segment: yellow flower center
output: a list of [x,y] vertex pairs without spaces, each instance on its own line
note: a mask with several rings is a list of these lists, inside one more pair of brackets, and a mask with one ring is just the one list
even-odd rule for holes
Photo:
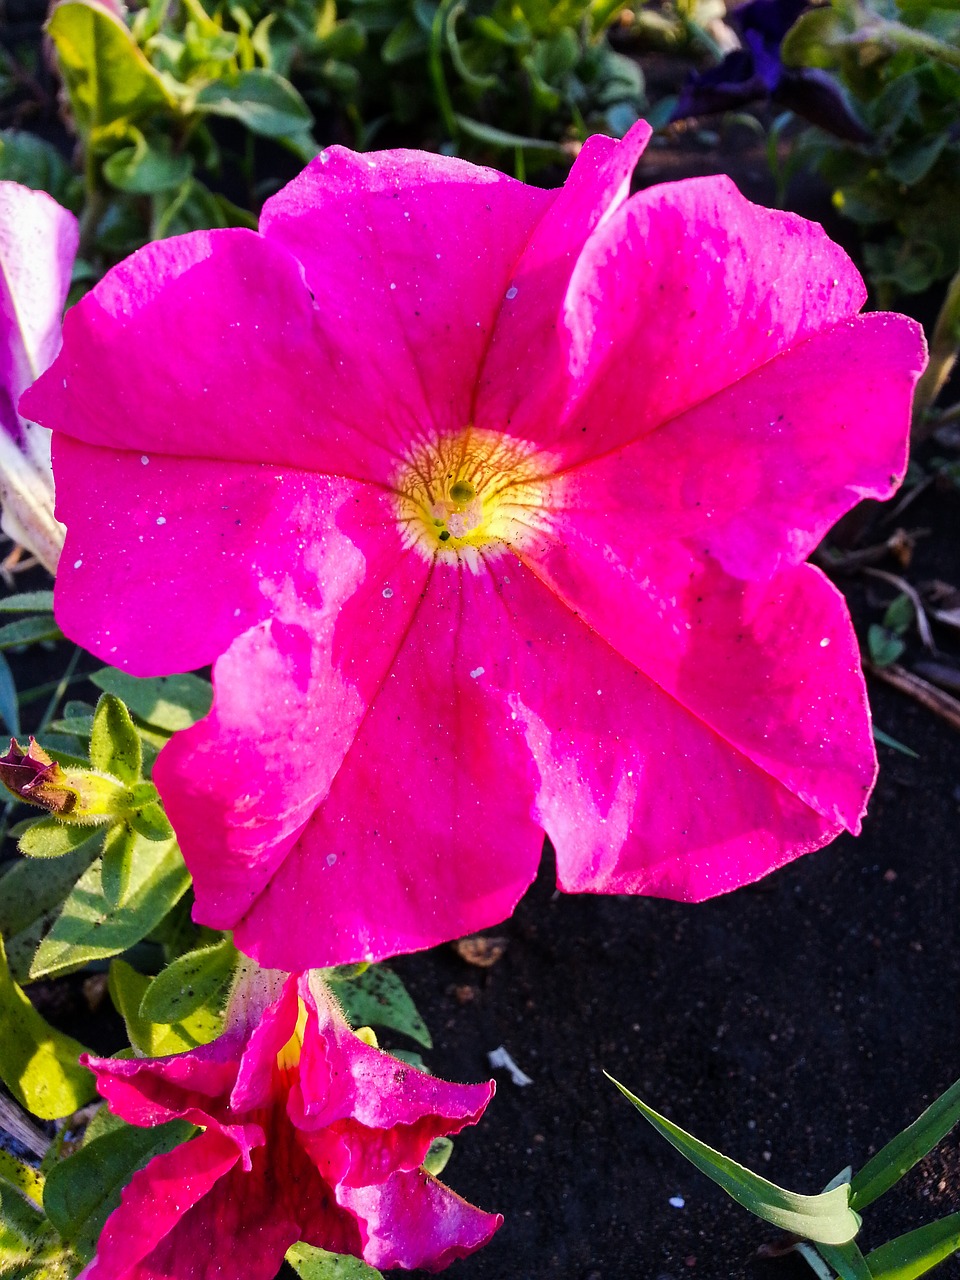
[[307,1008],[302,999],[298,997],[298,1019],[293,1034],[277,1055],[277,1066],[282,1071],[293,1070],[299,1066],[304,1034],[307,1018]]
[[495,432],[468,428],[464,432],[417,444],[399,469],[393,485],[397,494],[398,515],[407,545],[414,547],[429,560],[466,561],[473,569],[479,567],[479,557],[521,547],[547,519],[547,498],[556,461],[527,443]]

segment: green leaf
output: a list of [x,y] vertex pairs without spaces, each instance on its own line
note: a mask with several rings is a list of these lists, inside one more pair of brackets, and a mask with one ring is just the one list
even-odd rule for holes
[[820,1242],[817,1246],[820,1253],[827,1262],[834,1268],[841,1280],[872,1280],[871,1270],[855,1242],[850,1241],[843,1244],[828,1244]]
[[62,633],[50,615],[40,615],[25,618],[0,626],[0,650],[42,641],[63,639]]
[[153,1128],[140,1128],[126,1125],[95,1140],[54,1166],[47,1177],[44,1198],[44,1209],[66,1245],[75,1250],[85,1262],[89,1262],[95,1253],[97,1241],[108,1216],[118,1206],[122,1190],[136,1171],[142,1168],[155,1156],[169,1151],[189,1138],[197,1129],[185,1121],[176,1120]]
[[196,107],[199,111],[237,119],[254,133],[269,137],[283,137],[309,132],[313,122],[312,114],[301,96],[289,82],[274,72],[261,68],[254,68],[227,79],[214,81],[203,88],[196,96]]
[[0,1020],[3,1030],[0,1040],[0,1077],[13,1096],[34,1115],[42,1119],[54,1119],[69,1115],[90,1100],[96,1092],[93,1074],[77,1064],[78,1055],[84,1051],[84,1045],[52,1028],[33,1007],[29,1000],[10,975],[3,944],[0,938]]
[[518,149],[537,152],[564,159],[566,154],[559,143],[539,138],[527,137],[487,125],[468,117],[457,114],[455,120],[464,133],[478,141],[500,149]]
[[175,960],[162,971],[149,986],[140,1006],[140,1017],[151,1022],[171,1024],[181,1022],[183,1018],[204,1006],[219,1008],[221,995],[237,963],[238,954],[229,938],[224,938],[220,943],[191,951]]
[[124,1020],[131,1045],[144,1056],[155,1057],[183,1052],[214,1040],[222,1028],[222,1018],[206,1009],[200,1009],[175,1024],[158,1024],[141,1017],[139,1010],[152,980],[139,973],[122,960],[113,960],[109,973],[109,990],[113,1004]]
[[103,834],[101,830],[76,850],[53,861],[22,859],[14,863],[0,878],[0,931],[6,940],[8,962],[12,973],[18,981],[25,981],[40,940],[58,913],[62,903],[77,881],[98,855]]
[[18,697],[15,681],[8,662],[4,654],[0,651],[0,716],[7,732],[14,738],[19,738],[21,730],[20,726]]
[[128,893],[134,858],[138,844],[143,837],[125,822],[112,824],[105,835],[101,871],[101,885],[106,901],[115,908],[123,905]]
[[133,856],[127,896],[122,908],[115,908],[104,895],[99,866],[95,864],[86,871],[66,900],[60,914],[39,947],[30,970],[31,978],[67,973],[90,962],[119,954],[139,941],[155,928],[188,888],[190,880],[176,841],[156,842],[139,836]]
[[960,1213],[953,1214],[900,1236],[869,1253],[866,1259],[873,1280],[913,1280],[925,1274],[960,1249]]
[[[53,144],[25,131],[5,130],[0,132],[0,179],[17,182],[32,189],[46,191],[66,207],[74,208],[80,184],[61,154]],[[53,595],[47,592],[26,592],[21,595]]]
[[42,612],[53,613],[53,591],[47,591],[32,591],[17,593],[0,599],[0,612]]
[[860,1219],[849,1206],[850,1192],[846,1184],[819,1195],[803,1195],[783,1189],[747,1169],[703,1143],[657,1113],[608,1075],[614,1084],[660,1134],[692,1163],[737,1201],[757,1216],[783,1230],[820,1244],[841,1245],[853,1240],[860,1227]]
[[124,23],[111,11],[92,0],[65,0],[54,8],[47,25],[47,30],[54,43],[78,129],[86,137],[95,129],[117,121],[132,120],[158,110],[174,110],[175,100],[136,43]]
[[878,743],[892,748],[913,759],[920,759],[920,755],[915,751],[890,735],[881,729],[876,724],[872,724],[872,731],[874,740]]
[[898,636],[904,635],[914,623],[916,612],[913,602],[907,594],[901,592],[889,605],[884,615],[883,626]]
[[296,1273],[304,1280],[378,1280],[382,1280],[382,1274],[355,1257],[335,1254],[302,1243],[292,1246],[286,1255],[286,1260]]
[[445,1136],[436,1138],[432,1141],[423,1162],[423,1166],[433,1177],[439,1177],[448,1163],[455,1147],[451,1138]]
[[905,642],[898,636],[884,627],[873,623],[868,630],[867,642],[871,661],[878,667],[884,667],[892,664],[902,655],[906,648]]
[[132,713],[152,726],[169,734],[191,726],[208,713],[212,702],[212,687],[209,682],[191,674],[184,674],[157,678],[141,679],[110,667],[94,672],[89,678],[97,687],[120,698]]
[[76,851],[103,838],[103,831],[95,828],[67,825],[52,817],[42,817],[26,826],[19,838],[18,845],[20,852],[30,858],[59,858]]
[[103,175],[116,188],[133,194],[150,195],[179,188],[193,173],[193,159],[189,154],[172,152],[170,145],[152,144],[141,136],[134,145],[118,149],[103,163]]
[[11,1280],[69,1280],[76,1274],[77,1266],[71,1264],[71,1256],[61,1249],[54,1230],[42,1213],[16,1191],[0,1183],[0,1275]]
[[42,1203],[44,1176],[36,1169],[20,1160],[4,1149],[0,1147],[0,1179],[16,1189],[25,1197],[39,1207]]
[[354,1027],[366,1025],[386,1027],[401,1032],[428,1049],[432,1047],[431,1036],[400,978],[386,967],[380,964],[371,966],[355,977],[347,979],[340,977],[335,969],[323,976],[343,1008],[347,1018]]
[[141,742],[124,702],[114,695],[104,692],[98,701],[95,712],[90,741],[90,763],[96,769],[114,776],[127,784],[136,783],[140,778],[142,763]]
[[886,1144],[851,1180],[851,1206],[859,1212],[884,1194],[941,1141],[960,1119],[960,1080],[958,1080],[928,1107],[915,1121]]

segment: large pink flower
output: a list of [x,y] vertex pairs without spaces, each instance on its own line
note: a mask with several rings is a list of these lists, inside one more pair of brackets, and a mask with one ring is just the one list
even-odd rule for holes
[[0,499],[3,531],[30,551],[51,571],[55,573],[65,531],[55,518],[49,431],[19,417],[17,407],[21,394],[49,365],[59,349],[62,312],[70,282],[79,233],[76,218],[45,193],[8,181],[0,181]]
[[289,1247],[297,1241],[362,1258],[375,1267],[437,1270],[485,1245],[503,1220],[469,1205],[420,1167],[433,1139],[477,1122],[493,1093],[494,1084],[454,1085],[432,1078],[365,1044],[352,1033],[318,980],[257,971],[232,1002],[225,1033],[213,1043],[189,1052],[159,1059],[102,1059],[83,1055],[112,1111],[132,1124],[149,1127],[180,1117],[203,1127],[203,1132],[135,1174],[101,1235],[96,1256],[83,1273],[84,1280],[168,1280],[172,1277],[242,1276],[246,1280],[273,1280]]
[[591,137],[561,191],[541,191],[454,159],[403,151],[362,156],[331,148],[265,206],[259,231],[202,232],[147,247],[116,269],[67,317],[63,354],[27,402],[56,432],[55,458],[69,543],[56,599],[61,627],[105,659],[145,676],[214,663],[215,709],[164,749],[155,773],[195,881],[199,921],[235,929],[238,945],[267,963],[290,969],[416,949],[505,918],[535,874],[545,830],[553,843],[562,888],[700,898],[739,886],[859,825],[876,767],[857,649],[842,597],[804,558],[838,516],[864,495],[887,496],[904,472],[909,401],[924,355],[919,327],[899,315],[859,315],[864,285],[849,260],[813,223],[750,205],[724,177],[665,184],[629,197],[630,176],[649,131],[639,125],[621,142]]

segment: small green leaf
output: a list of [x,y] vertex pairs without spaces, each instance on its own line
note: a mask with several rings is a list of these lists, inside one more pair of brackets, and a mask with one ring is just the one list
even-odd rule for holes
[[212,1041],[222,1031],[222,1018],[206,1009],[199,1009],[176,1024],[153,1023],[140,1016],[139,1009],[152,981],[121,960],[113,960],[109,972],[109,990],[113,1004],[124,1020],[130,1042],[138,1052],[146,1056],[155,1057],[183,1052]]
[[386,1027],[401,1032],[428,1049],[432,1047],[431,1036],[400,978],[386,967],[380,964],[371,966],[356,977],[344,979],[334,970],[325,975],[325,979],[343,1008],[347,1018],[354,1027],[365,1025]]
[[76,1061],[84,1046],[50,1026],[33,1007],[29,1000],[10,975],[3,944],[0,938],[0,1021],[4,1030],[0,1040],[0,1077],[17,1101],[40,1119],[54,1119],[69,1115],[90,1100],[95,1094],[94,1076]]
[[153,1128],[140,1128],[126,1125],[95,1140],[54,1166],[47,1177],[44,1198],[44,1209],[65,1243],[87,1263],[92,1259],[104,1222],[119,1203],[122,1190],[136,1171],[144,1167],[154,1156],[170,1151],[195,1133],[195,1127],[184,1121],[176,1120]]
[[50,615],[39,615],[21,619],[0,626],[0,650],[42,641],[63,639],[62,633]]
[[94,716],[90,741],[90,763],[96,769],[115,776],[128,785],[136,783],[140,778],[142,763],[141,742],[124,702],[114,695],[105,692],[99,699]]
[[103,832],[94,828],[66,825],[52,817],[43,817],[31,823],[20,834],[18,845],[20,852],[30,858],[59,858],[102,839]]
[[105,899],[114,908],[123,905],[127,896],[136,848],[142,836],[123,821],[112,825],[105,834],[101,872],[101,885]]
[[868,647],[871,661],[878,667],[883,667],[891,665],[902,655],[906,648],[906,644],[901,638],[882,626],[873,623],[868,630]]
[[942,1219],[902,1235],[870,1252],[866,1259],[873,1280],[913,1280],[925,1274],[960,1249],[960,1213],[954,1213]]
[[197,94],[196,106],[199,111],[237,119],[254,133],[269,137],[283,137],[305,133],[312,127],[313,119],[310,109],[296,89],[286,80],[274,72],[261,68],[254,68],[227,79],[212,81]]
[[127,896],[122,908],[114,908],[103,892],[99,865],[93,865],[84,874],[66,900],[60,914],[39,947],[30,970],[31,979],[70,972],[90,962],[119,954],[139,941],[155,928],[188,888],[190,879],[175,841],[154,842],[139,836],[133,856]]
[[134,145],[118,149],[103,163],[103,173],[108,182],[119,189],[134,194],[151,195],[176,189],[189,179],[193,171],[193,159],[189,154],[173,152],[169,146],[151,145],[142,135]]
[[901,592],[891,603],[886,610],[883,620],[883,626],[898,636],[904,635],[915,622],[916,612],[912,599],[907,595]]
[[876,742],[889,747],[898,751],[912,759],[920,759],[920,755],[915,751],[890,735],[881,729],[876,724],[872,724],[872,730],[873,736]]
[[850,1191],[846,1184],[819,1195],[803,1195],[783,1189],[747,1169],[700,1141],[657,1113],[608,1075],[614,1084],[660,1134],[664,1137],[687,1159],[748,1210],[783,1230],[820,1244],[843,1245],[853,1240],[860,1227],[860,1220],[850,1207]]
[[173,111],[175,100],[138,46],[124,23],[111,11],[93,0],[65,0],[54,8],[47,25],[47,30],[55,45],[61,70],[80,134],[88,136],[95,129],[115,122],[135,119],[159,110]]
[[212,702],[212,687],[209,682],[191,674],[184,674],[165,677],[141,679],[113,668],[104,668],[91,675],[90,679],[97,687],[120,698],[133,714],[150,725],[169,734],[191,726],[208,713]]
[[286,1260],[296,1273],[304,1280],[382,1280],[382,1274],[356,1257],[334,1254],[302,1243],[291,1246],[286,1255]]
[[53,591],[29,591],[10,595],[0,599],[0,612],[42,612],[53,613]]
[[239,957],[230,938],[224,938],[220,943],[189,952],[175,960],[154,979],[144,997],[140,1007],[140,1016],[150,1021],[169,1024],[176,1023],[203,1006],[218,1008],[221,995],[233,972]]
[[423,1162],[423,1166],[433,1177],[439,1177],[448,1163],[455,1147],[451,1138],[443,1136],[434,1139],[431,1143]]
[[457,114],[455,120],[464,133],[478,141],[500,149],[517,149],[541,153],[563,159],[566,154],[560,144],[545,139],[523,136],[484,124],[471,118]]
[[884,1194],[941,1141],[960,1119],[960,1080],[958,1080],[928,1107],[915,1121],[886,1144],[851,1180],[851,1206],[859,1212]]

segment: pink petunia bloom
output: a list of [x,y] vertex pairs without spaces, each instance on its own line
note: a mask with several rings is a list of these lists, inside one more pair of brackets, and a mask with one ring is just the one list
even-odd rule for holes
[[294,969],[421,948],[504,919],[534,877],[546,831],[564,890],[658,894],[692,901],[735,888],[859,825],[877,768],[857,647],[842,597],[804,558],[841,514],[864,495],[887,497],[904,473],[910,395],[925,358],[920,328],[900,315],[857,315],[866,294],[852,263],[816,224],[749,204],[725,177],[684,181],[628,195],[632,171],[650,131],[640,124],[621,142],[591,137],[561,191],[541,191],[455,159],[402,151],[363,156],[330,148],[264,207],[259,231],[201,232],[147,247],[117,268],[67,318],[62,356],[27,399],[33,413],[56,430],[55,459],[69,543],[56,601],[62,629],[105,659],[144,676],[214,664],[214,710],[163,749],[155,775],[195,881],[197,920],[224,929],[263,963]]
[[133,1125],[151,1127],[179,1118],[203,1127],[201,1135],[154,1159],[132,1179],[101,1234],[95,1258],[83,1272],[83,1280],[167,1280],[171,1277],[243,1276],[247,1280],[273,1280],[289,1247],[298,1242],[362,1258],[374,1267],[437,1270],[483,1246],[503,1221],[470,1205],[420,1167],[433,1140],[477,1122],[493,1094],[494,1084],[452,1085],[424,1074],[363,1043],[348,1027],[324,985],[311,975],[292,976],[256,970],[242,974],[229,1006],[224,1034],[207,1046],[161,1059],[104,1059],[83,1055],[112,1111]]
[[62,312],[70,282],[79,233],[76,218],[46,194],[9,181],[0,181],[0,497],[2,530],[35,555],[52,573],[56,571],[65,531],[55,517],[49,431],[23,419],[16,410],[22,392],[50,365],[59,347]]

